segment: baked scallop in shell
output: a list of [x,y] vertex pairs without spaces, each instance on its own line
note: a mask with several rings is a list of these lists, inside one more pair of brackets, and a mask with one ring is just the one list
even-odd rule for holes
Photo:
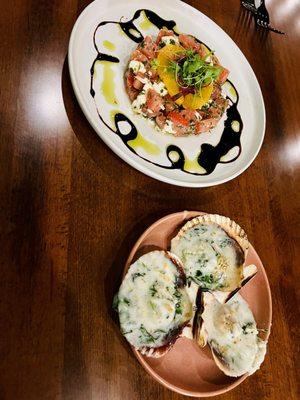
[[185,289],[186,279],[182,265],[179,259],[167,251],[153,251],[142,256],[130,266],[117,295],[117,308],[119,316],[121,331],[129,343],[143,354],[152,357],[159,357],[165,354],[172,346],[192,317],[192,305]]
[[218,215],[208,214],[204,214],[189,221],[182,227],[176,236],[171,240],[171,252],[177,255],[183,263],[188,282],[194,282],[202,288],[213,292],[220,302],[225,302],[249,280],[257,272],[257,268],[253,265],[245,266],[245,261],[249,245],[247,237],[243,229],[233,221],[226,217]]
[[237,377],[247,373],[252,374],[259,368],[264,359],[266,351],[266,342],[260,338],[254,317],[247,303],[239,293],[235,294],[225,305],[218,302],[212,294],[207,292],[201,294],[202,298],[201,300],[202,306],[198,318],[198,330],[196,339],[200,346],[209,345],[211,349],[213,357],[218,367],[228,376]]

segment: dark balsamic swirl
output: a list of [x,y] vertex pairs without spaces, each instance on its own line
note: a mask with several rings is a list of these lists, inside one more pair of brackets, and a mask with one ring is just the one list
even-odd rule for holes
[[[135,126],[130,119],[121,113],[116,113],[114,119],[116,129],[111,128],[105,121],[97,109],[99,117],[105,126],[111,131],[118,135],[128,149],[142,159],[152,164],[165,169],[176,169],[192,175],[207,175],[211,174],[219,163],[229,163],[235,161],[240,155],[242,150],[240,138],[243,128],[243,123],[237,107],[239,99],[238,93],[232,82],[228,81],[236,92],[237,98],[235,102],[227,95],[230,105],[226,111],[226,119],[224,123],[224,128],[219,143],[215,146],[208,143],[201,144],[200,152],[197,160],[200,167],[201,167],[207,172],[201,173],[192,172],[184,170],[185,158],[183,151],[178,146],[170,145],[166,148],[166,155],[171,164],[167,166],[156,163],[140,155],[127,143],[137,138],[138,132]],[[106,61],[119,64],[120,60],[116,57],[99,52],[96,42],[96,34],[98,29],[102,26],[109,24],[118,24],[127,37],[137,43],[142,42],[144,37],[133,22],[144,12],[149,21],[159,29],[166,28],[171,30],[178,35],[174,30],[176,22],[172,20],[165,20],[152,11],[144,9],[138,9],[135,13],[132,19],[125,22],[121,21],[103,21],[98,24],[94,32],[93,39],[94,46],[97,52],[97,56],[93,62],[90,71],[91,80],[90,93],[93,98],[96,96],[93,87],[94,68],[97,61]],[[238,155],[229,161],[221,161],[221,158],[227,154],[233,147],[238,147]],[[119,123],[123,121],[127,122],[130,126],[130,132],[124,135],[119,128]],[[239,132],[233,130],[232,125],[233,120],[239,122]],[[171,158],[170,153],[176,153],[176,157]],[[196,38],[201,43],[202,43],[209,49],[207,45]]]

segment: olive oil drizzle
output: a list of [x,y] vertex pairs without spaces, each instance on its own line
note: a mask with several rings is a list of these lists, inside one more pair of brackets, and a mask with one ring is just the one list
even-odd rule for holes
[[[100,119],[109,130],[118,135],[128,149],[142,159],[156,166],[166,169],[176,169],[192,175],[207,175],[211,174],[219,163],[229,163],[235,161],[241,153],[242,149],[240,138],[243,128],[243,123],[238,108],[239,96],[234,84],[227,79],[227,82],[235,92],[237,97],[235,102],[231,97],[227,96],[230,104],[226,111],[226,119],[224,123],[224,128],[219,143],[212,145],[208,143],[202,144],[197,159],[199,166],[205,172],[194,172],[186,170],[185,165],[190,165],[190,160],[187,160],[182,150],[176,145],[169,145],[166,149],[166,155],[171,165],[163,165],[154,162],[140,155],[134,150],[139,146],[132,146],[134,142],[138,137],[138,132],[135,126],[127,116],[120,112],[114,114],[115,130],[106,123],[97,108],[97,111]],[[133,22],[140,17],[142,11],[150,22],[159,29],[166,28],[173,31],[177,36],[178,34],[175,30],[176,22],[172,20],[165,20],[151,10],[143,9],[139,9],[135,13],[132,19],[128,21],[103,21],[98,24],[93,35],[93,43],[97,52],[97,56],[94,61],[90,70],[90,93],[93,98],[95,97],[95,92],[93,88],[93,80],[96,61],[106,61],[114,63],[119,63],[120,61],[117,57],[102,53],[99,50],[96,43],[96,35],[97,31],[101,26],[109,24],[117,24],[128,38],[137,43],[141,43],[144,39],[142,34]],[[220,159],[225,156],[233,147],[238,147],[238,154],[227,162]],[[130,132],[124,135],[120,130],[118,124],[122,121],[127,122],[130,126]],[[232,125],[236,120],[239,124],[239,131],[233,130]],[[209,49],[206,44],[197,39],[198,41],[202,43]],[[177,156],[172,158],[172,154]]]

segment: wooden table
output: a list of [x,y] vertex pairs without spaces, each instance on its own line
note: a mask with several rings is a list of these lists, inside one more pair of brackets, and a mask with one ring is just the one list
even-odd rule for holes
[[72,0],[50,1],[9,0],[1,2],[0,23],[1,39],[0,76],[1,108],[0,165],[1,247],[0,310],[0,398],[4,400],[104,399],[113,400],[184,399],[156,383],[140,366],[121,337],[111,310],[112,297],[118,286],[123,265],[130,249],[143,230],[158,218],[183,209],[200,210],[227,215],[241,224],[260,255],[269,276],[273,298],[273,325],[266,358],[261,370],[238,387],[221,398],[226,400],[255,399],[297,399],[297,339],[299,288],[299,241],[300,168],[300,82],[299,78],[300,14],[299,4],[293,0],[267,0],[274,25],[288,33],[284,36],[273,34],[263,36],[258,34],[253,23],[240,8],[238,0],[188,1],[217,22],[236,42],[251,63],[263,91],[267,115],[266,137],[258,157],[248,170],[231,182],[215,187],[197,190],[170,186],[143,175],[116,157],[95,134],[84,117],[74,97],[69,79],[66,58],[69,35],[78,15],[89,2]]

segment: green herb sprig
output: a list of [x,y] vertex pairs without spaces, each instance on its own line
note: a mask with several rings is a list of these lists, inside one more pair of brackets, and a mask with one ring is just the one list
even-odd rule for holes
[[222,68],[218,66],[210,65],[207,60],[211,53],[207,54],[203,60],[198,53],[196,53],[192,50],[186,50],[182,52],[179,52],[183,54],[178,61],[170,60],[167,69],[174,74],[177,83],[180,87],[184,88],[193,87],[200,91],[202,87],[209,85],[214,82],[219,76],[221,72]]

